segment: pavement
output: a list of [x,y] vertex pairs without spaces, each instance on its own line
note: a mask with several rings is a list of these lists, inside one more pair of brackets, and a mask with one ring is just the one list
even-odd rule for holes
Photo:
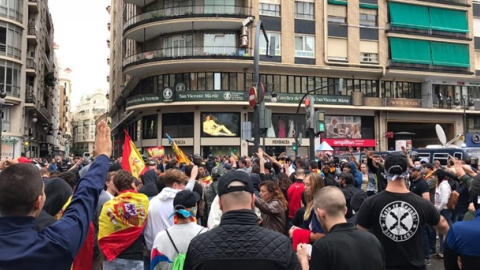
[[427,268],[429,270],[443,270],[445,269],[443,264],[443,260],[432,258],[429,260],[431,261],[431,265],[427,265],[426,269]]

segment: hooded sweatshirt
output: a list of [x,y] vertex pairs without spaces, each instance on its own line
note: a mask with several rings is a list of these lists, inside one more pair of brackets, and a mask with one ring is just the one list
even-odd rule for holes
[[350,173],[353,175],[354,179],[354,185],[357,189],[361,189],[362,179],[363,178],[362,174],[358,169],[357,171],[357,167],[355,163],[356,162],[351,161],[349,162],[348,162],[350,169],[351,167]]
[[[170,187],[165,187],[161,192],[150,200],[148,211],[148,216],[144,231],[145,242],[148,250],[151,250],[154,242],[155,238],[159,232],[165,230],[173,225],[173,218],[169,218],[174,211],[173,201],[177,193],[182,191],[178,189],[174,189]],[[190,179],[187,185],[186,184],[186,189],[192,191],[195,183],[195,179]]]

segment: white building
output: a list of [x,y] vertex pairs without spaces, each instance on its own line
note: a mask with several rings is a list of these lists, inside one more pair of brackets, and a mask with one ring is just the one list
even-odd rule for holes
[[82,96],[74,111],[73,120],[73,147],[72,152],[78,155],[84,152],[92,153],[94,149],[95,133],[95,125],[96,119],[106,113],[108,108],[108,101],[106,97],[106,93],[102,89],[97,89],[93,94]]

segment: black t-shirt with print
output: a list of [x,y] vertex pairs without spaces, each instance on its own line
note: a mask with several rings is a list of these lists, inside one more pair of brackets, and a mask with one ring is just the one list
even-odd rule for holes
[[429,191],[428,183],[425,181],[423,177],[422,177],[417,180],[415,180],[411,181],[410,190],[413,193],[420,196],[421,198],[423,193],[428,193]]
[[432,203],[412,193],[392,193],[387,191],[383,191],[366,199],[362,205],[357,215],[357,224],[371,231],[378,239],[382,244],[386,254],[386,269],[395,268],[424,269],[424,256],[421,241],[421,228],[424,224],[437,225],[440,219],[439,211],[438,213]]

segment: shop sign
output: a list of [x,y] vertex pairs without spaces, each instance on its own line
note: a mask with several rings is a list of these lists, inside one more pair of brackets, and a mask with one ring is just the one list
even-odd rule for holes
[[392,107],[404,107],[421,108],[422,106],[422,100],[420,99],[413,99],[395,98],[388,98],[387,101],[387,106]]
[[272,142],[272,144],[277,145],[289,145],[291,144],[290,140],[280,139],[273,139]]
[[321,141],[327,142],[330,146],[335,147],[375,147],[376,145],[376,140],[374,139],[342,139],[338,138],[340,139],[324,139]]
[[181,92],[177,92],[176,101],[247,101],[248,92],[224,91],[185,91]]
[[[321,104],[344,105],[350,105],[351,103],[351,97],[349,96],[344,96],[324,95],[313,95],[315,99],[315,104]],[[294,94],[278,93],[277,96],[277,102],[280,103],[293,103],[298,104],[303,96],[303,94]],[[271,103],[271,95],[267,95],[264,100]]]
[[143,95],[131,97],[132,98],[127,99],[127,107],[144,104],[154,103],[161,102],[161,97],[155,94],[149,94],[147,95]]

